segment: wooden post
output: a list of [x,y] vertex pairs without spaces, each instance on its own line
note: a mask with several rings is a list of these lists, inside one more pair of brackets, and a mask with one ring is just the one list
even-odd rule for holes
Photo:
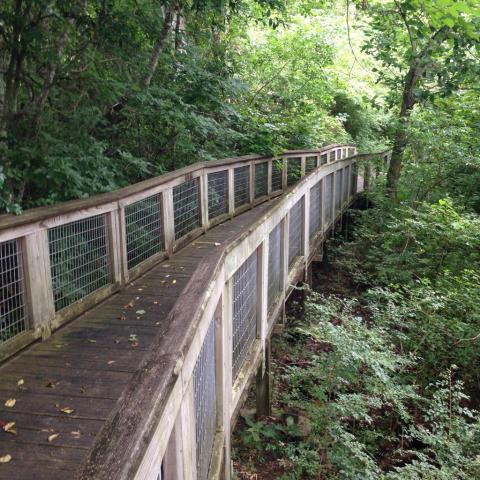
[[305,273],[308,265],[308,260],[310,252],[310,224],[309,226],[310,218],[310,201],[311,189],[308,189],[305,193],[303,203],[303,209],[302,213],[303,217],[303,253],[305,261]]
[[265,343],[265,354],[262,362],[257,371],[256,378],[256,412],[257,416],[267,416],[271,415],[271,344],[270,339],[267,339]]
[[175,240],[174,219],[173,196],[173,189],[171,188],[162,193],[162,198],[163,206],[162,204],[163,220],[163,228],[165,240],[165,250],[169,256],[173,254],[173,247]]
[[269,160],[267,163],[268,167],[267,174],[267,194],[270,196],[272,192],[272,176],[273,164],[273,160]]
[[[112,283],[120,285],[124,284],[122,272],[124,267],[122,263],[124,257],[122,247],[122,233],[120,227],[121,223],[120,216],[120,208],[119,208],[106,214],[107,232],[110,249],[110,257],[112,276]],[[123,243],[126,243],[125,238]],[[126,256],[126,249],[125,251],[125,258]]]
[[284,190],[287,188],[288,178],[288,160],[286,157],[282,157],[282,190]]
[[209,227],[208,199],[208,173],[204,170],[202,174],[199,178],[200,201],[201,219],[201,224],[205,232]]
[[223,312],[220,332],[222,344],[221,346],[222,362],[221,366],[222,374],[222,383],[220,392],[221,398],[221,412],[223,425],[225,434],[224,453],[224,480],[230,480],[231,476],[231,432],[230,423],[232,411],[232,396],[233,392],[232,365],[232,344],[233,340],[232,325],[232,301],[232,278],[226,282],[224,289],[222,307]]
[[249,171],[249,201],[250,205],[252,205],[254,201],[255,195],[255,165],[252,161],[250,164]]
[[195,415],[193,383],[193,377],[184,393],[180,409],[182,450],[183,464],[183,476],[184,480],[196,480],[196,446]]
[[302,178],[305,176],[306,172],[306,156],[301,156],[301,165],[300,174],[300,178]]
[[38,230],[24,237],[23,245],[24,251],[25,288],[31,325],[35,331],[40,333],[41,337],[46,340],[51,334],[51,323],[55,316],[55,308],[54,304],[52,282],[47,229]]
[[228,211],[230,216],[233,216],[235,211],[234,190],[234,168],[229,168],[228,171]]

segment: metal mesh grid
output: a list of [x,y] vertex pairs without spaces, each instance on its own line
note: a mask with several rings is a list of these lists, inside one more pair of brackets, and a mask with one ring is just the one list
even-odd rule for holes
[[289,224],[289,265],[290,267],[297,257],[302,254],[303,234],[304,230],[303,207],[303,197],[290,209]]
[[322,213],[322,181],[320,180],[317,184],[310,189],[310,201],[309,224],[309,235],[312,239],[318,231],[319,231],[321,227]]
[[305,164],[306,169],[306,173],[309,173],[316,169],[317,163],[317,156],[309,156],[307,157],[306,158],[306,166]]
[[212,219],[224,214],[228,213],[228,170],[217,172],[209,173],[207,177],[208,187],[208,211],[209,219]]
[[127,249],[127,264],[129,269],[137,265],[155,254],[165,250],[162,221],[162,215],[161,194],[156,194],[131,204],[125,207],[126,251]]
[[255,198],[264,196],[268,194],[268,163],[260,163],[255,165]]
[[287,186],[290,186],[297,182],[301,177],[301,157],[293,157],[292,158],[288,158],[287,163]]
[[335,174],[335,214],[339,213],[340,207],[341,209],[342,189],[342,182],[343,172],[342,170],[338,170]]
[[196,454],[197,480],[207,480],[216,429],[216,389],[215,366],[215,321],[212,319],[199,355],[196,362],[193,374],[194,398],[196,441]]
[[336,158],[336,152],[337,151],[333,150],[329,153],[329,162],[333,162]]
[[173,198],[174,220],[175,240],[177,240],[200,226],[200,205],[198,179],[196,178],[183,183],[173,188]]
[[344,204],[347,203],[348,199],[348,191],[349,193],[348,184],[350,176],[350,166],[348,166],[344,168],[343,173],[343,188],[342,192],[343,198],[342,200]]
[[350,178],[350,197],[354,196],[356,194],[357,184],[356,186],[357,166],[353,164],[350,170],[351,173]]
[[14,337],[27,329],[27,309],[25,303],[23,260],[21,248],[18,240],[13,240],[0,243],[0,344]]
[[248,352],[256,337],[257,324],[257,254],[256,250],[243,264],[233,276],[233,342],[232,371],[234,380],[244,362]]
[[271,179],[272,191],[277,191],[282,189],[282,183],[283,165],[283,161],[281,160],[274,160],[272,163],[272,175]]
[[350,157],[354,155],[354,153],[355,149],[353,148],[349,148],[348,151],[348,156]]
[[326,177],[325,182],[325,213],[324,215],[325,219],[325,223],[328,224],[332,220],[333,190],[333,178],[334,174],[332,173]]
[[52,282],[55,307],[57,311],[83,298],[89,294],[108,284],[112,281],[110,252],[107,228],[104,214],[94,216],[49,229],[48,235]]
[[327,164],[328,160],[328,154],[322,154],[320,158],[320,164],[323,165]]
[[268,310],[270,311],[274,305],[277,296],[282,289],[282,260],[281,237],[281,224],[278,224],[272,231],[269,236],[269,245],[268,268],[268,301],[267,299]]
[[249,172],[250,168],[249,166],[234,168],[234,203],[235,209],[250,202],[250,193],[249,195],[250,183]]

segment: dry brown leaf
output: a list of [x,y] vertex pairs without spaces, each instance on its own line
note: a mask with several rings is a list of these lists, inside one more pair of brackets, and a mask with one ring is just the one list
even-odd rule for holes
[[9,408],[13,408],[14,407],[16,403],[16,399],[12,398],[6,400],[4,405]]
[[22,386],[25,382],[24,383],[24,379],[19,379],[17,383],[18,386]]
[[48,388],[55,388],[55,387],[58,382],[50,381],[45,385],[47,389]]
[[132,299],[131,301],[124,306],[124,308],[133,308],[134,304],[134,300]]
[[81,436],[81,432],[79,431],[71,431],[71,435],[75,438],[79,438]]
[[48,437],[48,442],[50,443],[59,436],[59,433],[55,433],[49,436]]
[[3,426],[3,430],[8,433],[15,435],[17,435],[17,431],[15,422],[8,422]]
[[12,456],[9,454],[5,454],[7,455],[0,456],[0,463],[7,463],[11,461],[12,460]]

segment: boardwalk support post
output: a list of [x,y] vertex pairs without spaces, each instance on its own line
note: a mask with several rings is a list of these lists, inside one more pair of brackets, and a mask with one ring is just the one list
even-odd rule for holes
[[256,413],[258,417],[271,415],[271,342],[268,338],[265,343],[265,353],[264,360],[258,368],[256,378]]

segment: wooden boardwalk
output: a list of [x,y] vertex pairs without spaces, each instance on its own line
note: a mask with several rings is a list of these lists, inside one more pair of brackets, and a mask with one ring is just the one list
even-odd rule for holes
[[[270,407],[269,344],[275,321],[283,315],[285,301],[297,282],[304,280],[322,242],[360,191],[365,189],[389,159],[387,153],[357,155],[354,146],[333,145],[316,150],[285,152],[280,159],[255,155],[201,163],[107,194],[30,211],[21,216],[0,216],[0,361],[0,476],[0,480],[206,480],[231,478],[230,446],[231,430],[252,380],[256,378],[257,410],[267,415]],[[360,175],[357,162],[363,161]]]
[[[15,479],[56,480],[73,478],[75,473],[86,461],[95,444],[102,441],[102,431],[108,421],[114,421],[116,412],[121,409],[122,395],[140,367],[153,343],[159,346],[164,338],[172,338],[168,321],[170,312],[177,301],[194,302],[187,285],[204,258],[209,257],[209,262],[219,261],[226,246],[243,233],[271,207],[274,199],[215,227],[170,258],[156,266],[115,295],[56,332],[46,341],[31,345],[0,368],[0,420],[5,423],[15,422],[17,435],[0,431],[0,456],[10,454],[13,460],[0,466],[0,479]],[[7,408],[4,402],[9,399],[17,400],[13,408]]]

